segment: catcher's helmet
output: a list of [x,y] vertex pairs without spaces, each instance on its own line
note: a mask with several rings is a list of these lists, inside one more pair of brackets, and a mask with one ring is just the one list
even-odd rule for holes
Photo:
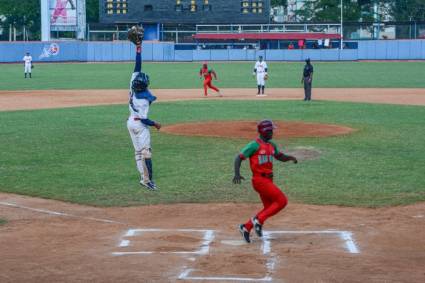
[[273,129],[275,129],[276,128],[272,121],[270,120],[261,120],[257,125],[257,129],[260,135],[263,139],[267,141],[271,139],[273,136]]
[[150,82],[149,77],[148,75],[142,72],[139,72],[132,82],[132,90],[136,93],[137,93],[145,91],[148,87]]

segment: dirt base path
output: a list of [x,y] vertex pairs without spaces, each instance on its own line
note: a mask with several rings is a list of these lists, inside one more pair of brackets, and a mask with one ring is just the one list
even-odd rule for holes
[[[128,100],[128,90],[42,90],[40,91],[0,91],[0,111],[15,110],[71,107],[94,105],[125,104]],[[328,89],[318,89],[313,89],[313,100],[324,100],[357,102],[380,103],[410,105],[425,105],[425,89],[357,89],[355,88],[343,89],[332,88]],[[271,100],[302,100],[304,96],[302,89],[267,89],[267,97],[256,97],[256,89],[222,89],[223,98],[218,98],[213,93],[206,99],[254,100],[258,99]],[[205,99],[200,89],[157,89],[152,91],[158,97],[158,101],[199,100]]]
[[253,235],[253,244],[243,244],[236,228],[237,224],[247,219],[255,210],[260,208],[258,204],[185,204],[119,208],[95,208],[54,201],[0,193],[0,215],[10,222],[0,227],[0,243],[1,249],[0,282],[130,282],[174,282],[180,278],[181,282],[196,282],[202,279],[207,282],[215,278],[215,282],[243,282],[241,280],[283,282],[425,282],[425,203],[402,207],[375,209],[350,208],[331,206],[315,206],[290,203],[285,212],[271,219],[265,227],[270,239],[262,241]]

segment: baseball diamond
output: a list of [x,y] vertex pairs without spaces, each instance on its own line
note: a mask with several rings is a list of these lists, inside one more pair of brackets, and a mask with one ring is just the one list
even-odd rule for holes
[[424,6],[419,1],[411,0],[404,7],[397,2],[340,1],[200,0],[98,0],[53,0],[0,2],[0,282],[408,282],[425,283],[425,177],[425,73]]

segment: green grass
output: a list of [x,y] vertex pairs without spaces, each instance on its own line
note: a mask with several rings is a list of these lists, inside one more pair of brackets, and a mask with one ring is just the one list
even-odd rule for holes
[[[147,192],[139,187],[132,146],[125,124],[128,110],[126,105],[6,112],[0,112],[0,191],[100,206],[121,206],[147,204],[188,202],[258,202],[258,197],[250,186],[248,164],[244,161],[242,171],[247,180],[240,186],[231,184],[234,155],[249,141],[240,139],[204,138],[173,136],[152,130],[154,173],[160,192]],[[278,144],[290,149],[300,146],[311,146],[322,152],[320,159],[291,164],[275,163],[276,182],[289,196],[291,201],[315,204],[328,204],[371,207],[408,204],[425,200],[425,181],[423,174],[425,155],[425,107],[350,103],[324,102],[303,103],[299,101],[192,101],[194,102],[158,103],[151,108],[151,117],[167,124],[189,121],[259,119],[267,117],[277,120],[291,120],[342,124],[358,129],[354,134],[339,137],[278,140]]]
[[0,219],[0,226],[5,224],[8,222],[6,220],[2,219]]
[[[134,63],[76,64],[61,64],[36,64],[34,71],[34,79],[23,80],[23,68],[22,64],[0,65],[0,90],[78,89],[121,89],[128,88],[128,82]],[[327,62],[317,63],[313,62],[315,69],[314,86],[334,88],[346,87],[399,88],[425,88],[425,62]],[[145,63],[144,70],[151,76],[152,88],[201,88],[201,82],[198,77],[200,63]],[[210,63],[217,72],[220,80],[216,85],[226,88],[248,88],[256,84],[252,76],[252,70],[254,62],[234,62],[230,63]],[[301,87],[300,80],[303,63],[269,62],[270,76],[269,87],[277,88],[284,87]]]

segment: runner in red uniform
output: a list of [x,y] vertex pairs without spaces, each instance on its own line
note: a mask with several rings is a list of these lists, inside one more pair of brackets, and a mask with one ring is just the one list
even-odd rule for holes
[[217,80],[217,76],[214,70],[213,69],[209,69],[207,63],[204,63],[199,73],[200,78],[202,78],[202,76],[204,76],[204,80],[203,84],[204,88],[204,96],[206,97],[208,96],[208,92],[207,91],[208,87],[214,90],[218,93],[220,97],[222,96],[219,89],[216,87],[212,85],[212,81],[213,77]]
[[236,156],[234,167],[235,174],[232,182],[239,185],[244,178],[240,174],[240,168],[242,160],[249,158],[250,162],[250,167],[253,174],[252,179],[252,185],[259,195],[262,201],[264,208],[244,224],[240,224],[239,229],[245,241],[250,244],[250,232],[253,227],[258,237],[262,237],[262,226],[268,218],[276,214],[287,205],[287,198],[283,192],[273,183],[273,158],[283,162],[292,161],[295,163],[299,162],[295,157],[282,153],[272,141],[274,125],[271,120],[263,120],[257,126],[259,137],[255,140],[251,142],[242,149],[240,154]]

